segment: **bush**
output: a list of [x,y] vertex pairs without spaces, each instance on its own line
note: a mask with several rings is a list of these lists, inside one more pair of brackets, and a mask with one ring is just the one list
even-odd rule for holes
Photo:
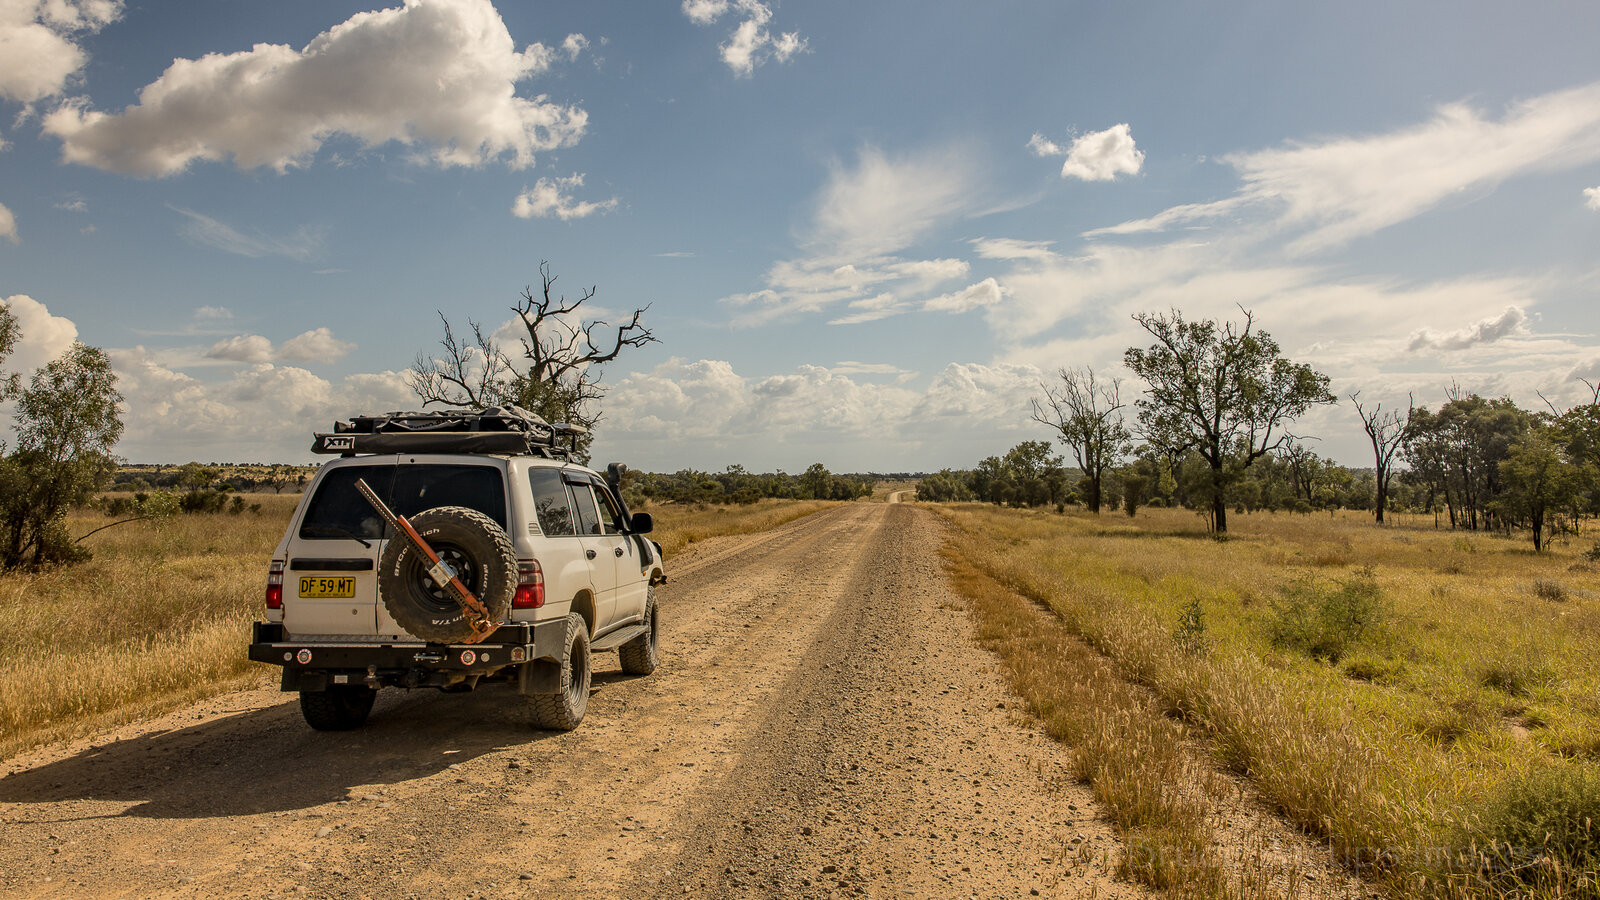
[[1296,650],[1314,658],[1337,663],[1361,640],[1381,627],[1391,610],[1369,566],[1352,576],[1327,586],[1306,576],[1290,585],[1272,605],[1269,633],[1275,646]]
[[186,513],[219,513],[223,511],[228,500],[228,495],[223,492],[204,489],[197,489],[186,492],[180,499],[179,503],[181,510]]
[[1560,582],[1546,579],[1539,579],[1534,582],[1533,587],[1534,593],[1540,598],[1550,602],[1565,602],[1568,598],[1566,589]]

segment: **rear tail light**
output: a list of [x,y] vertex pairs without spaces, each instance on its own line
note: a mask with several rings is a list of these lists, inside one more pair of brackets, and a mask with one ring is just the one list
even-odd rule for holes
[[281,609],[283,597],[283,578],[284,562],[280,560],[273,560],[270,564],[265,597],[267,609]]
[[537,560],[521,560],[518,564],[518,583],[512,602],[513,609],[541,608],[545,602],[545,586],[541,567]]

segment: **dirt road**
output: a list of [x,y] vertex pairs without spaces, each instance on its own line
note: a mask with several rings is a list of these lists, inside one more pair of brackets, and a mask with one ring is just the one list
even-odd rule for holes
[[647,679],[622,676],[611,654],[601,658],[586,722],[572,734],[532,731],[510,691],[487,690],[466,696],[384,691],[368,727],[352,733],[315,733],[304,726],[291,696],[265,690],[235,694],[90,741],[11,759],[0,778],[0,895],[11,897],[896,897],[1133,897],[1141,891],[1105,875],[1115,844],[1086,790],[1069,777],[1067,750],[1040,735],[1014,708],[991,657],[973,643],[963,602],[946,587],[936,552],[943,535],[935,517],[906,504],[857,504],[829,510],[765,534],[703,543],[674,559],[663,598],[663,667]]

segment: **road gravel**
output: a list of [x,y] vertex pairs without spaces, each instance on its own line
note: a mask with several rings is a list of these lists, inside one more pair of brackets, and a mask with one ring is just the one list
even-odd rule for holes
[[1087,789],[1072,780],[1068,750],[1045,737],[1006,691],[994,658],[974,643],[964,601],[948,587],[936,552],[945,536],[937,517],[905,504],[851,504],[815,514],[770,532],[696,543],[669,563],[670,582],[661,591],[663,664],[649,678],[624,677],[611,654],[600,656],[586,722],[570,734],[532,730],[517,695],[503,688],[462,695],[384,690],[365,729],[321,734],[304,726],[292,696],[266,690],[235,693],[93,739],[34,751],[0,765],[0,897],[480,898],[579,897],[1140,897],[1146,892],[1109,876],[1119,848]]

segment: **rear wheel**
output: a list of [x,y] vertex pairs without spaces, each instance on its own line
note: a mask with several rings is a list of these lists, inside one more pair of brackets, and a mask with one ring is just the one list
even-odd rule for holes
[[588,630],[583,618],[576,613],[569,613],[567,620],[566,643],[561,665],[560,689],[553,693],[532,695],[528,699],[528,705],[534,725],[539,728],[565,731],[575,729],[582,721],[586,711],[591,685],[591,655]]
[[376,690],[362,685],[333,685],[322,691],[301,691],[299,695],[300,706],[306,722],[313,728],[320,731],[335,731],[350,730],[361,726],[368,717],[375,700]]

